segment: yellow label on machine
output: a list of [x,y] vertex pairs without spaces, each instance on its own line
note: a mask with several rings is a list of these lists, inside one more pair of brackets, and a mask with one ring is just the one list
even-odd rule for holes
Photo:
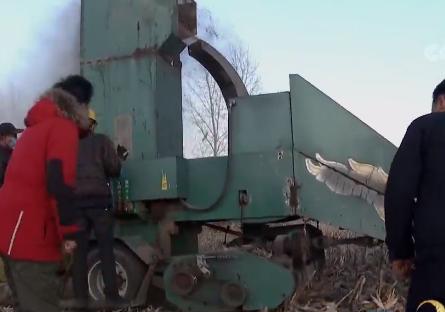
[[164,172],[162,175],[161,187],[162,191],[167,191],[168,189],[168,183],[167,176]]

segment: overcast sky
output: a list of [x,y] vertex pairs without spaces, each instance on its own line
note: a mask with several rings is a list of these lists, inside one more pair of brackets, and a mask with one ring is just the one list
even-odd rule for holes
[[20,126],[23,122],[25,113],[34,100],[47,88],[62,77],[79,70],[79,50],[80,0],[0,0],[0,36],[1,40],[0,55],[0,115],[2,121],[11,121]]
[[[288,90],[288,74],[293,73],[300,74],[397,145],[411,119],[430,111],[431,94],[435,85],[445,78],[445,30],[444,23],[445,2],[441,0],[418,1],[410,0],[369,0],[365,1],[347,0],[282,0],[278,1],[262,0],[198,0],[198,4],[210,10],[219,24],[246,44],[259,65],[264,93]],[[43,89],[62,76],[77,70],[78,36],[80,0],[0,0],[0,37],[2,41],[0,52],[0,113],[3,119],[10,119],[19,124],[26,109]]]
[[230,29],[247,44],[258,63],[265,93],[288,90],[288,73],[298,73],[363,120],[394,143],[398,145],[411,119],[429,112],[431,105],[431,95],[435,86],[445,78],[445,0],[422,1],[418,0],[361,0],[281,0],[277,1],[255,0],[199,0],[200,4],[210,8],[216,19]]

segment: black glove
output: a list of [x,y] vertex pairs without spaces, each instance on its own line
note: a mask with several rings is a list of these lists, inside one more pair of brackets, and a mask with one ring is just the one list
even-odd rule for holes
[[129,153],[127,149],[123,146],[119,145],[117,147],[117,153],[120,159],[125,161],[127,158]]

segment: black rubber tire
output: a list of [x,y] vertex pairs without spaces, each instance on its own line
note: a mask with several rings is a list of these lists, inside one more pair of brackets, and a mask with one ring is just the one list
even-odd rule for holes
[[[124,246],[116,244],[114,248],[117,270],[120,271],[125,271],[126,278],[127,282],[122,283],[126,286],[120,289],[120,295],[126,299],[131,300],[135,298],[144,277],[147,267],[134,253]],[[103,290],[101,292],[101,279],[98,275],[102,273],[98,264],[100,263],[99,256],[99,251],[97,247],[94,247],[89,253],[87,258],[88,270],[89,293],[93,300],[104,299]]]

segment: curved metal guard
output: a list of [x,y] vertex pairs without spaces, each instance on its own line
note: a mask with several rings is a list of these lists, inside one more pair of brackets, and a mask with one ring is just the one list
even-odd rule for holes
[[198,61],[201,65],[205,67],[217,83],[221,90],[227,105],[231,99],[242,96],[247,96],[248,92],[245,85],[236,71],[226,58],[208,43],[195,37],[194,37],[183,40],[187,46],[189,55]]

